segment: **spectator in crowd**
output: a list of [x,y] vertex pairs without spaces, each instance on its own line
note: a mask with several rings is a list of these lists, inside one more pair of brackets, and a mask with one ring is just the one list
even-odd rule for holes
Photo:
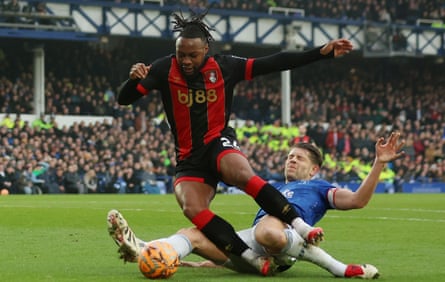
[[7,128],[7,129],[11,129],[14,128],[14,122],[9,113],[6,113],[1,122],[0,121],[0,126],[3,126]]
[[141,181],[137,174],[135,173],[133,168],[132,167],[128,167],[125,172],[124,175],[124,180],[127,184],[126,189],[126,193],[141,193]]
[[47,184],[48,190],[50,194],[54,194],[65,193],[64,182],[64,169],[60,166],[62,165],[57,165],[57,161],[54,159],[48,170]]
[[65,193],[72,194],[83,194],[87,191],[85,191],[85,187],[79,173],[78,169],[78,165],[75,163],[68,165],[68,170],[64,172],[63,181],[63,185]]
[[18,165],[18,169],[20,170],[20,174],[18,179],[17,184],[18,193],[21,194],[31,195],[32,194],[38,194],[42,192],[39,190],[38,186],[34,185],[33,180],[34,178],[32,172],[33,168],[31,163],[28,163],[25,165],[24,161],[20,161]]
[[9,178],[7,172],[3,163],[0,163],[0,190],[2,194],[9,194],[12,189],[13,185],[12,179]]
[[48,193],[49,189],[48,188],[46,180],[47,180],[47,172],[49,168],[49,164],[48,163],[43,161],[39,161],[35,166],[32,172],[32,180],[33,184],[39,193]]
[[38,18],[37,23],[43,25],[54,25],[55,23],[53,19],[44,16],[47,15],[48,15],[46,4],[46,2],[36,2],[35,5],[34,13],[43,17]]
[[44,113],[42,113],[41,115],[32,122],[32,127],[36,129],[37,130],[44,130],[52,128],[53,126],[52,124],[46,121],[46,117]]
[[124,172],[120,166],[113,166],[112,175],[113,175],[112,180],[112,190],[114,193],[123,194],[127,192],[127,183],[124,176]]
[[[21,7],[19,1],[17,0],[11,0],[4,5],[4,10],[5,12],[14,13],[18,13],[21,11]],[[12,23],[19,23],[20,21],[20,20],[19,16],[9,16],[5,18],[5,22]]]
[[156,182],[156,176],[153,172],[153,164],[150,162],[144,162],[146,163],[142,165],[142,170],[140,175],[141,179],[141,184],[142,192],[146,194],[160,194],[160,190]]
[[83,178],[83,183],[86,189],[86,192],[89,193],[96,193],[98,184],[98,179],[95,170],[91,168],[88,168],[88,169],[84,175]]
[[95,190],[99,193],[110,193],[110,191],[109,187],[111,186],[112,180],[112,176],[105,163],[100,163],[96,165],[96,169],[97,173],[96,172],[97,178],[97,190]]

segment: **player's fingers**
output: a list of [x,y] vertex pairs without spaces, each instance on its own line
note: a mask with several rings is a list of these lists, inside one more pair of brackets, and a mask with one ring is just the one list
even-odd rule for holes
[[398,139],[400,135],[400,133],[398,132],[392,132],[388,140],[388,144],[389,142],[391,146],[396,146],[398,141]]
[[341,39],[336,42],[337,43],[336,46],[341,48],[345,50],[351,50],[353,47],[352,43],[349,40],[345,39]]
[[393,146],[395,145],[394,140],[394,132],[392,132],[387,139],[387,142],[386,142],[389,146]]
[[394,159],[394,160],[397,159],[401,158],[405,156],[405,152],[404,151],[400,151],[402,152],[397,153],[395,158]]
[[139,69],[140,73],[141,79],[146,77],[150,71],[151,67],[151,64],[150,66],[142,65],[142,67],[141,65]]
[[134,75],[136,78],[143,78],[144,76],[141,72],[140,70],[135,70]]
[[399,132],[397,132],[395,137],[394,139],[396,150],[399,151],[403,148],[405,144],[405,140],[400,140],[401,133]]
[[377,140],[377,146],[378,146],[382,145],[384,141],[384,137],[379,137]]
[[400,141],[397,145],[397,151],[399,151],[403,148],[405,144],[405,140]]
[[136,73],[137,78],[141,79],[145,78],[148,73],[148,72],[145,65],[143,64],[137,64],[135,71],[135,75]]
[[345,52],[348,52],[352,50],[353,49],[352,45],[348,44],[339,44],[341,45],[337,45],[336,48],[341,50]]
[[132,66],[129,73],[130,78],[133,79],[137,78],[138,74],[138,64],[136,64],[132,65]]

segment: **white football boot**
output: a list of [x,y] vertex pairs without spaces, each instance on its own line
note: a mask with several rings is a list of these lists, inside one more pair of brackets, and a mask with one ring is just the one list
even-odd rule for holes
[[140,251],[145,246],[145,242],[137,238],[125,219],[119,211],[115,210],[109,210],[107,217],[108,231],[110,236],[119,247],[118,252],[120,254],[120,258],[124,260],[124,262],[137,262]]

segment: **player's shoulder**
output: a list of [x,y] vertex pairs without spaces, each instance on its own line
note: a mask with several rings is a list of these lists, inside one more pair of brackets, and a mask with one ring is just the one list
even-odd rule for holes
[[310,182],[315,185],[322,186],[334,187],[334,185],[326,180],[324,179],[318,178],[314,178],[316,179],[311,179]]
[[172,64],[172,60],[176,60],[174,54],[171,54],[157,59],[151,63],[151,68],[152,66],[150,73],[151,75],[158,78],[168,74],[171,66]]
[[230,62],[243,61],[243,62],[247,60],[247,58],[234,55],[230,54],[216,54],[212,57],[218,62]]
[[318,185],[331,185],[332,187],[332,184],[327,181],[323,179],[317,178],[313,178],[315,179],[303,180],[297,180],[291,181],[286,184],[288,186],[300,186],[307,185],[305,186]]
[[285,188],[288,183],[287,183],[280,181],[273,181],[275,182],[270,182],[271,185],[276,189],[280,191],[284,190],[282,189]]
[[169,54],[171,55],[164,56],[159,58],[154,61],[153,61],[152,65],[162,65],[171,64],[172,59],[175,59],[175,55],[173,54]]

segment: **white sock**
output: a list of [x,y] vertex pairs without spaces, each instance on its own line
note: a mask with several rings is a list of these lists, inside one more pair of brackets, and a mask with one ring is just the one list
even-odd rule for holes
[[180,259],[182,259],[191,253],[193,249],[190,240],[185,236],[181,234],[175,234],[167,238],[159,239],[159,241],[163,241],[169,243],[175,250],[178,254]]
[[249,248],[245,250],[241,255],[241,257],[248,261],[251,261],[257,258],[259,255],[251,249]]
[[303,254],[300,258],[303,260],[310,261],[332,273],[334,276],[343,277],[345,273],[347,266],[343,263],[335,259],[327,253],[322,249],[316,246],[310,245],[309,244],[303,249]]
[[287,245],[285,246],[281,252],[296,258],[300,258],[304,253],[304,249],[305,241],[294,229],[286,229],[284,230],[287,240]]
[[302,218],[298,217],[293,220],[291,225],[298,233],[300,235],[305,238],[308,233],[314,228],[305,222],[304,222]]

